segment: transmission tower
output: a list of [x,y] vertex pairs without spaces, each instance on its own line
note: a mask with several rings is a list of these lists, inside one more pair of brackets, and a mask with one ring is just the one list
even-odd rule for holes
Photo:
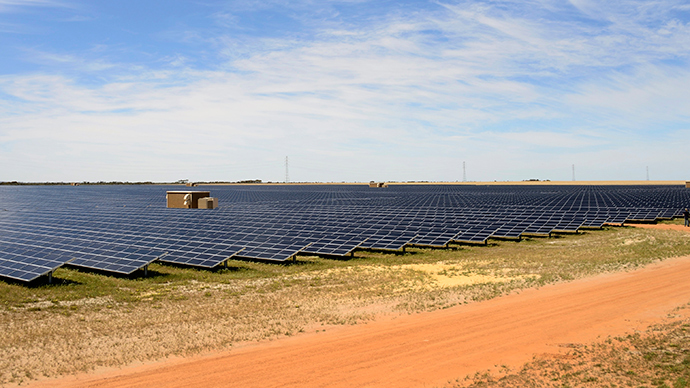
[[288,160],[288,156],[286,156],[285,159],[285,183],[289,183],[289,175]]
[[466,179],[466,165],[464,160],[463,163],[463,182],[464,182],[468,181]]
[[575,181],[575,166],[573,163],[572,168],[572,181]]

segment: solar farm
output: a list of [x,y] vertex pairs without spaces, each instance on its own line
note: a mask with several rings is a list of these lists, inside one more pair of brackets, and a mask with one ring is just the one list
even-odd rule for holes
[[575,233],[586,228],[600,228],[606,224],[622,225],[627,222],[652,222],[679,217],[690,202],[690,190],[680,186],[629,186],[393,185],[387,188],[372,188],[362,185],[256,185],[204,186],[220,202],[217,209],[166,209],[165,190],[176,190],[179,186],[148,185],[89,186],[0,186],[0,277],[28,283],[42,277],[50,278],[56,269],[65,266],[123,275],[139,272],[144,275],[152,261],[210,269],[225,265],[229,259],[287,262],[301,255],[314,255],[337,259],[352,257],[358,249],[405,252],[406,246],[444,248],[454,244],[485,244],[488,239],[519,239],[529,236],[549,236],[553,233]]

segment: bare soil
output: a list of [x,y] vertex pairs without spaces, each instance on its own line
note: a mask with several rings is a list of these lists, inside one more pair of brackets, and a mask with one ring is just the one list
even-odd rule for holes
[[419,314],[378,317],[375,321],[362,325],[329,327],[324,331],[312,331],[289,338],[246,345],[226,352],[61,378],[31,382],[30,387],[186,387],[193,386],[216,387],[302,387],[306,386],[399,387],[442,386],[479,371],[519,367],[537,354],[563,354],[569,349],[612,335],[620,335],[646,329],[649,325],[661,322],[677,307],[690,302],[690,255],[657,263],[636,271],[604,275],[517,292],[500,298]]
[[631,226],[639,228],[647,229],[668,230],[674,230],[681,231],[690,232],[690,227],[685,227],[684,225],[676,224],[626,224],[626,226]]

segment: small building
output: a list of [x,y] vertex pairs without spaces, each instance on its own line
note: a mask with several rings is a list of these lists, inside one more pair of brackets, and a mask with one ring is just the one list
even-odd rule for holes
[[188,182],[184,185],[187,187],[194,187],[198,186],[198,183],[192,182]]
[[202,197],[204,198],[199,198],[198,203],[198,208],[201,209],[213,209],[217,208],[218,204],[218,199],[213,197]]
[[686,181],[685,187],[688,188],[690,188],[690,181]]
[[187,209],[194,208],[199,208],[199,200],[202,198],[210,197],[210,191],[166,191],[167,208],[183,208]]
[[370,181],[369,186],[369,187],[376,188],[383,188],[388,187],[388,184],[384,182],[380,182]]

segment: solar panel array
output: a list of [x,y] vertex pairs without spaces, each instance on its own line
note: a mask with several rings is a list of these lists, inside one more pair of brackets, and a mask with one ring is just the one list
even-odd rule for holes
[[445,247],[452,243],[484,243],[490,238],[521,238],[525,236],[547,236],[554,232],[575,232],[582,228],[598,228],[607,223],[621,224],[628,221],[653,221],[680,216],[690,202],[690,191],[681,186],[516,186],[424,185],[396,185],[383,189],[357,185],[300,185],[210,186],[194,189],[210,191],[212,196],[219,198],[219,208],[212,210],[188,209],[169,209],[165,207],[165,192],[180,187],[155,185],[141,186],[119,185],[111,186],[0,186],[0,276],[29,282],[64,265],[122,274],[130,274],[158,261],[212,269],[232,258],[283,262],[301,253],[328,256],[348,256],[358,249],[402,250],[407,246]]

